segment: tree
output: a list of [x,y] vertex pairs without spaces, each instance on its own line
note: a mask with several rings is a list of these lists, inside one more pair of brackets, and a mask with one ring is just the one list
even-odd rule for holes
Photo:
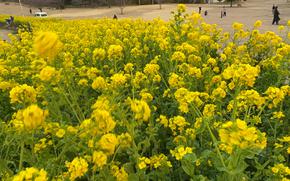
[[63,9],[65,8],[65,0],[58,0],[58,4],[57,5],[58,7],[56,8]]
[[120,0],[120,6],[121,14],[123,14],[123,10],[125,5],[125,0]]

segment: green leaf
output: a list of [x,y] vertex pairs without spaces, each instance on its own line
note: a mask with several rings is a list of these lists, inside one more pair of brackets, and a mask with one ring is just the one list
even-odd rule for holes
[[139,178],[137,174],[129,174],[128,177],[128,181],[139,181]]
[[194,177],[195,162],[197,159],[196,155],[194,154],[188,154],[186,155],[185,155],[181,161],[182,168],[186,174],[192,177]]

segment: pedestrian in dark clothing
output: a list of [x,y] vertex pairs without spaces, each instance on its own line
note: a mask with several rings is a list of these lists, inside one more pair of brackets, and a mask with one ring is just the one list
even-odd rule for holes
[[199,14],[201,14],[202,7],[199,7]]
[[223,16],[226,16],[227,14],[225,6],[223,8]]
[[279,23],[280,17],[279,16],[280,14],[278,10],[278,6],[276,6],[274,10],[273,16],[273,20],[272,25],[276,23],[277,26]]
[[32,14],[32,10],[31,9],[29,10],[30,14]]
[[118,19],[118,18],[116,14],[114,14],[113,19]]
[[206,10],[205,9],[204,15],[207,16],[208,15],[208,11]]

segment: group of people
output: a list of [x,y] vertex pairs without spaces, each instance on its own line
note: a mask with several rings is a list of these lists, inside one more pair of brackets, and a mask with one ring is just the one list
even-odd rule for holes
[[[273,20],[272,24],[274,25],[274,24],[278,25],[280,20],[280,16],[279,18],[280,12],[278,10],[278,6],[273,5],[272,10],[273,16]],[[227,14],[227,12],[225,6],[223,6],[223,9],[221,11],[221,18],[225,17]],[[199,14],[201,14],[202,8],[202,7],[197,8],[199,9]],[[204,13],[205,17],[206,16],[208,15],[208,11],[206,10]]]
[[[225,17],[227,14],[227,12],[225,6],[223,6],[223,9],[221,11],[221,18]],[[208,15],[208,11],[206,9],[204,12],[205,17],[206,16]],[[202,8],[203,7],[199,7],[199,12],[198,10],[199,14],[201,14]]]
[[[206,9],[204,12],[205,17],[206,16],[208,15],[208,11]],[[199,14],[201,14],[202,8],[203,7],[199,7]]]
[[278,25],[280,20],[279,14],[280,16],[280,14],[278,10],[278,6],[273,5],[272,10],[273,15],[273,19],[272,26],[274,24]]
[[10,26],[14,21],[14,17],[12,16],[10,16],[9,19],[5,19],[7,26]]

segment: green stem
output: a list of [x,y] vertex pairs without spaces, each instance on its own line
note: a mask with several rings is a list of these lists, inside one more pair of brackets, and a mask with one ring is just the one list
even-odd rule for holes
[[232,114],[231,118],[232,116],[232,120],[236,120],[237,106],[238,102],[237,97],[240,91],[240,87],[239,87],[235,90],[234,101],[233,110]]
[[23,163],[24,148],[24,142],[22,139],[21,144],[20,158],[19,163],[19,171],[21,171],[23,166],[22,162]]
[[119,145],[116,150],[115,151],[115,152],[111,161],[111,163],[114,161],[118,151],[119,151],[120,147]]
[[217,140],[213,133],[212,132],[210,127],[209,126],[208,122],[206,120],[206,126],[210,134],[212,140],[213,140],[215,148],[216,148],[218,155],[224,168],[227,168],[224,161],[220,151],[217,145]]

